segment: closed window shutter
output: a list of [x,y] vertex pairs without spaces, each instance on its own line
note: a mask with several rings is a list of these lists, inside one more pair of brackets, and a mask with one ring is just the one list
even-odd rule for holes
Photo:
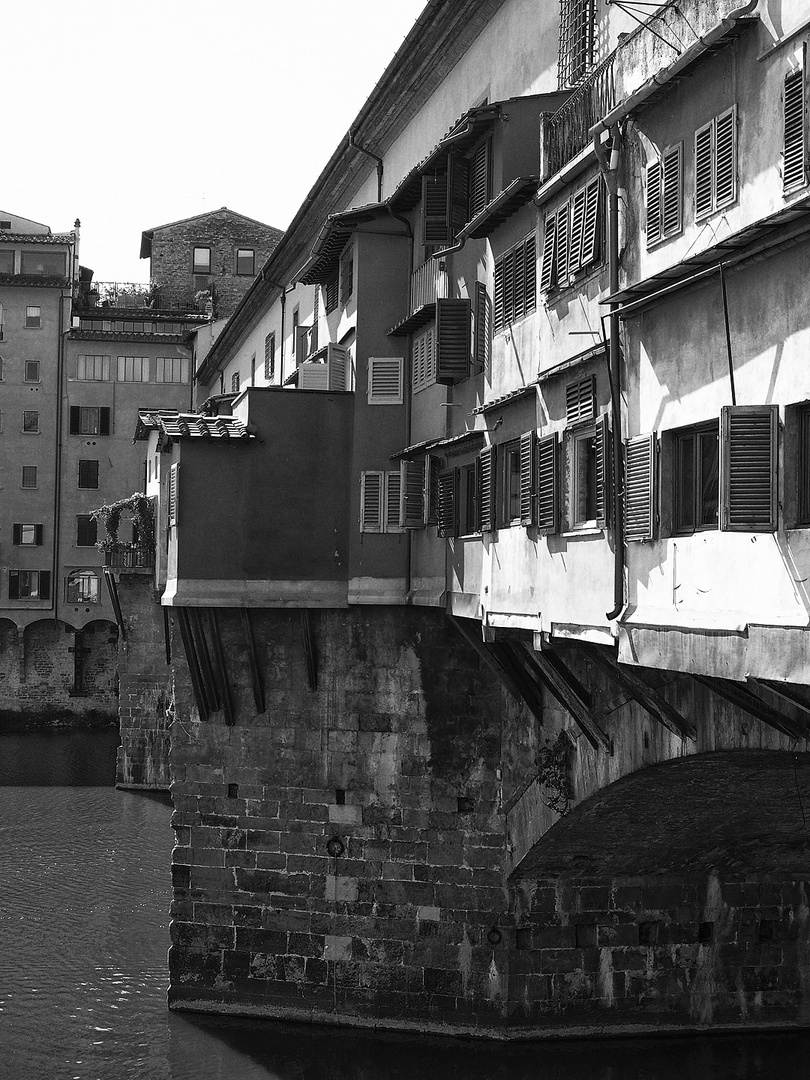
[[99,435],[110,435],[110,408],[106,407],[99,408]]
[[662,165],[659,159],[646,166],[646,242],[649,247],[661,239],[663,234],[662,223]]
[[721,527],[726,530],[757,531],[774,531],[777,526],[777,462],[778,406],[726,406],[721,411],[721,484],[720,497],[722,512]]
[[42,524],[35,524],[35,544],[41,546],[43,543],[43,539],[44,529]]
[[383,472],[362,472],[361,477],[361,498],[360,531],[378,533],[382,531],[383,513]]
[[339,299],[339,277],[336,273],[335,276],[328,281],[325,286],[325,310],[327,314],[332,312],[337,308]]
[[39,571],[39,580],[38,599],[43,600],[49,600],[51,595],[51,571]]
[[505,312],[504,309],[504,260],[502,258],[496,262],[494,272],[494,332],[497,333],[503,329]]
[[391,471],[386,473],[385,494],[385,532],[397,532],[401,530],[400,520],[401,498],[401,471]]
[[427,455],[425,463],[425,525],[437,525],[439,518],[439,479],[441,467],[440,459],[433,455]]
[[399,513],[399,524],[404,528],[420,528],[426,524],[426,510],[425,506],[426,494],[425,482],[427,471],[427,462],[402,461],[400,467],[401,481],[400,485],[401,499]]
[[398,405],[403,403],[403,362],[401,358],[377,357],[370,357],[368,371],[368,404],[373,405]]
[[537,524],[539,529],[546,533],[555,533],[559,531],[558,455],[558,440],[555,433],[539,440],[536,449]]
[[540,285],[542,291],[547,292],[553,288],[557,282],[555,259],[557,247],[556,215],[550,215],[546,217],[544,231]]
[[655,435],[651,433],[627,441],[625,448],[624,500],[625,540],[630,541],[642,541],[654,538],[655,522]]
[[534,233],[525,240],[523,245],[524,275],[524,288],[525,292],[524,307],[524,314],[528,314],[536,309],[536,284],[537,274],[536,241]]
[[457,154],[451,154],[449,160],[450,208],[451,230],[454,238],[463,228],[470,218],[469,208],[470,166],[468,159]]
[[720,208],[734,202],[736,195],[736,106],[717,117],[714,122],[715,126],[715,208]]
[[12,545],[20,545],[22,538],[22,528],[21,524],[13,524],[12,529]]
[[799,70],[789,73],[784,80],[784,142],[783,189],[787,191],[806,183],[806,130],[805,107],[805,73],[804,66]]
[[568,272],[573,275],[582,265],[582,252],[586,196],[585,189],[581,189],[573,197],[571,204],[570,244],[568,258]]
[[483,282],[477,282],[475,289],[475,365],[478,372],[489,373],[492,328],[491,307],[491,302],[486,286]]
[[661,213],[661,223],[663,235],[667,236],[674,235],[680,232],[682,228],[683,174],[682,164],[683,154],[683,144],[679,143],[665,152],[663,156],[662,174],[663,184],[663,195]]
[[514,302],[515,295],[514,288],[514,249],[504,255],[502,259],[503,269],[503,325],[511,324],[515,319]]
[[478,461],[479,521],[479,532],[491,532],[495,530],[496,516],[496,449],[493,445],[486,448],[479,454]]
[[471,348],[471,305],[469,299],[438,299],[436,303],[436,381],[446,384],[456,383],[469,377],[470,352]]
[[19,571],[13,570],[9,570],[9,583],[8,594],[10,600],[19,599]]
[[488,139],[478,147],[472,158],[470,176],[470,197],[469,216],[471,220],[486,206],[491,196],[491,139]]
[[570,426],[585,422],[590,422],[594,420],[596,407],[595,396],[595,375],[590,375],[585,378],[566,385],[566,424]]
[[456,535],[456,470],[448,470],[439,474],[438,483],[438,535],[442,537],[451,537]]
[[610,436],[606,415],[602,415],[597,422],[595,435],[596,453],[596,521],[598,527],[605,528],[608,524],[610,513],[610,481],[611,477]]
[[713,208],[713,123],[709,123],[696,131],[694,152],[695,164],[695,217],[700,218],[710,214]]
[[177,525],[179,516],[179,463],[175,463],[170,468],[168,482],[168,513],[167,517],[169,527]]
[[80,433],[81,421],[81,408],[76,406],[70,406],[69,425],[69,430],[71,434],[76,434]]
[[535,437],[532,432],[522,434],[520,439],[519,454],[520,478],[520,515],[521,525],[528,526],[535,523],[534,455]]
[[448,178],[446,173],[424,177],[422,181],[423,215],[423,243],[430,246],[447,244],[451,241],[449,217],[448,196]]
[[590,181],[585,188],[585,212],[580,267],[587,267],[600,256],[600,214],[601,182],[598,177]]
[[566,284],[569,274],[569,227],[570,207],[568,203],[560,207],[556,215],[556,242],[557,256],[556,260],[557,284],[561,287]]

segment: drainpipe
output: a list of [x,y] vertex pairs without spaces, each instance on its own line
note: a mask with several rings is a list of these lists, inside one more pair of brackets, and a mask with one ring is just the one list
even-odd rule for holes
[[349,147],[371,158],[376,162],[377,180],[377,203],[382,202],[383,180],[384,167],[382,157],[362,147],[355,142],[354,137],[354,132],[350,129],[348,135],[348,143]]
[[[613,506],[614,536],[614,608],[605,615],[609,621],[617,619],[624,605],[624,533],[622,475],[621,366],[618,303],[610,304],[609,323],[609,344],[610,378],[614,491]],[[604,178],[608,195],[608,253],[610,294],[615,294],[619,287],[619,181],[618,172],[621,143],[620,131],[616,127],[614,131],[609,162],[601,144],[601,133],[594,135],[594,147],[600,170]]]

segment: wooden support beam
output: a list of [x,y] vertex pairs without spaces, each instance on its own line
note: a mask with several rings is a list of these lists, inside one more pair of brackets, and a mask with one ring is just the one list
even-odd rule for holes
[[202,689],[207,702],[207,711],[216,712],[221,706],[221,700],[205,632],[204,609],[188,608],[187,612],[192,641],[196,653],[200,676]]
[[777,687],[771,683],[762,681],[749,676],[747,680],[748,687],[758,696],[762,694],[766,695],[765,700],[770,695],[784,702],[790,708],[796,711],[810,723],[810,707],[798,697],[795,688],[788,684],[781,684]]
[[103,567],[104,576],[122,642],[126,644],[126,628],[124,622],[116,581],[113,572],[107,567]]
[[202,679],[197,655],[192,636],[187,608],[176,608],[181,637],[192,684],[193,692],[201,720],[206,721],[209,715],[206,697],[202,687]]
[[172,658],[171,631],[170,614],[170,609],[164,606],[162,608],[163,622],[164,644],[166,664],[171,666]]
[[631,667],[619,663],[610,652],[597,646],[587,649],[587,656],[610,678],[617,682],[621,688],[646,709],[649,714],[670,731],[681,738],[696,741],[697,735],[697,728],[660,695],[658,691],[646,684]]
[[242,617],[247,645],[247,651],[252,681],[254,700],[257,712],[261,713],[265,711],[265,700],[263,683],[261,679],[260,668],[250,616],[249,608],[242,608]]
[[612,755],[613,750],[611,741],[593,717],[589,694],[555,652],[551,651],[537,652],[529,645],[523,644],[523,649],[530,663],[534,664],[552,694],[568,711],[588,741],[595,750],[601,749],[607,754]]
[[533,695],[528,699],[520,683],[520,676],[517,674],[514,661],[509,659],[501,643],[490,644],[484,641],[480,634],[480,624],[473,622],[474,629],[466,625],[468,621],[448,614],[448,619],[499,681],[516,700],[526,705],[535,716],[542,722],[542,703],[538,704]]
[[317,687],[317,660],[312,632],[310,610],[302,607],[301,612],[302,633],[306,660],[308,687],[313,692]]
[[227,676],[225,657],[216,610],[209,607],[207,611],[212,640],[214,659],[214,674],[217,681],[217,687],[224,712],[226,725],[231,726],[235,723],[235,719]]
[[692,679],[707,687],[720,697],[741,709],[759,721],[772,727],[776,730],[792,739],[803,740],[807,738],[807,730],[783,715],[752,693],[742,684],[719,678],[709,677],[692,673]]
[[521,700],[541,723],[543,722],[543,688],[537,686],[520,654],[515,648],[514,643],[504,641],[485,644],[502,668],[509,676],[518,688]]

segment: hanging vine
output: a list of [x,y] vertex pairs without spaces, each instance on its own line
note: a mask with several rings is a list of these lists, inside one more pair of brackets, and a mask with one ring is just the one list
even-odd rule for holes
[[[142,493],[135,493],[127,498],[99,507],[91,513],[91,517],[104,525],[105,535],[95,545],[104,552],[122,551],[137,547],[151,548],[155,539],[154,511],[153,500]],[[123,513],[129,513],[137,536],[137,544],[127,544],[119,540],[121,517]]]
[[537,758],[538,778],[541,785],[543,802],[550,809],[561,815],[566,815],[573,800],[573,789],[570,772],[570,760],[571,744],[566,732],[560,732],[554,742],[539,749]]

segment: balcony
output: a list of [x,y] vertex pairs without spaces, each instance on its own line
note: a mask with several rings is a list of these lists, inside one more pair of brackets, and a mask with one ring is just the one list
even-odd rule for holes
[[547,176],[553,176],[591,143],[590,129],[616,105],[614,73],[616,53],[615,51],[593,70],[549,121],[548,158]]
[[128,571],[151,570],[155,567],[155,552],[154,545],[132,546],[117,550],[105,551],[105,566],[112,569]]
[[189,290],[163,287],[155,283],[93,282],[82,283],[80,290],[79,305],[82,309],[151,310],[174,311],[188,313],[205,313],[205,300],[197,300],[195,292]]
[[411,333],[431,320],[435,315],[435,306],[437,299],[445,299],[447,295],[447,275],[438,259],[429,258],[411,274],[409,294],[409,315],[388,332],[394,336],[402,336]]

